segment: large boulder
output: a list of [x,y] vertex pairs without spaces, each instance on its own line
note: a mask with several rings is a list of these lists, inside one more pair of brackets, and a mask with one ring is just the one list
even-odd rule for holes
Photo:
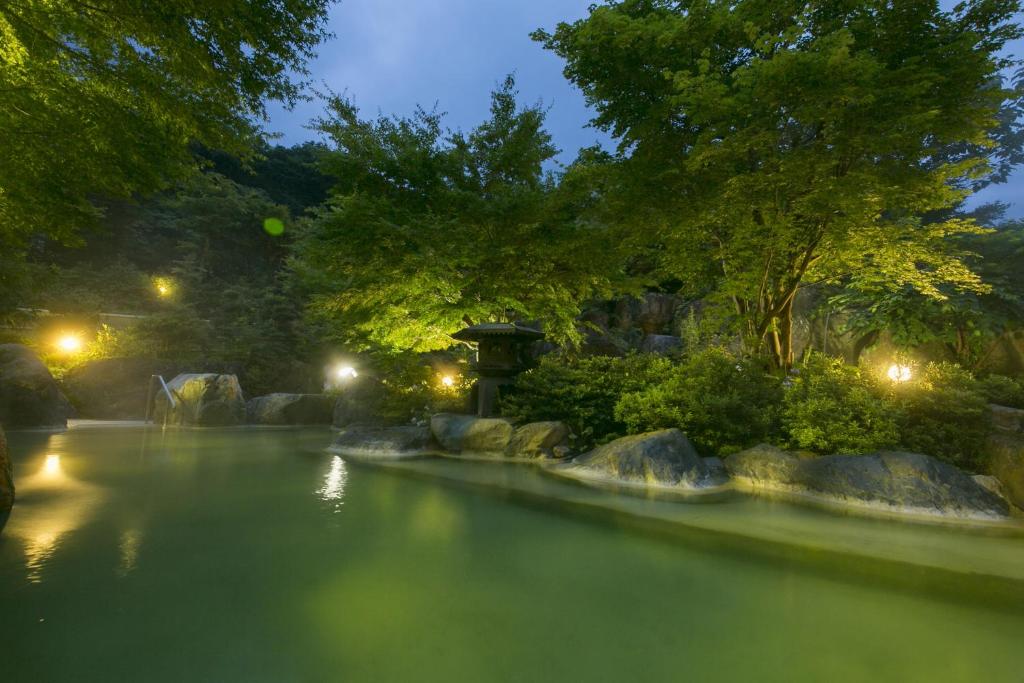
[[335,397],[323,394],[306,394],[274,393],[250,399],[246,405],[247,421],[252,424],[277,425],[306,425],[331,424],[335,405]]
[[448,453],[505,458],[536,459],[564,457],[569,451],[570,430],[564,423],[556,421],[530,423],[515,427],[510,421],[499,418],[481,418],[470,415],[443,413],[431,417],[430,428],[433,436],[442,449]]
[[438,450],[428,426],[410,425],[385,427],[355,427],[344,429],[337,435],[334,442],[328,450],[342,455],[359,459],[398,459],[418,456]]
[[80,417],[95,419],[142,419],[146,414],[146,401],[152,375],[159,375],[165,378],[175,377],[186,369],[181,363],[145,358],[107,358],[90,361],[69,370],[62,379],[63,388],[75,406]]
[[430,429],[434,437],[444,450],[453,453],[484,455],[504,455],[509,447],[515,430],[511,422],[500,418],[479,418],[474,416],[449,413],[440,413],[431,417]]
[[882,451],[864,455],[834,455],[801,461],[790,482],[794,488],[837,501],[859,505],[880,506],[902,512],[938,514],[960,517],[995,517],[1008,515],[1009,509],[1007,502],[982,486],[969,475],[953,466],[926,455],[914,453]]
[[165,418],[170,423],[199,426],[225,426],[243,424],[246,416],[246,404],[236,375],[208,373],[180,374],[168,383],[168,387],[177,402],[173,408],[169,408],[167,399],[162,392],[158,394],[156,402],[158,420]]
[[7,447],[6,438],[2,426],[0,426],[0,530],[1,532],[9,516],[10,511],[13,507],[15,491],[13,479],[13,475]]
[[791,484],[800,460],[797,456],[767,444],[761,444],[754,447],[728,456],[724,461],[724,465],[730,476],[740,483],[756,487],[772,488],[778,486],[787,486]]
[[405,419],[388,419],[381,416],[385,413],[384,406],[387,394],[387,388],[375,378],[360,376],[346,383],[340,390],[334,408],[332,425],[337,428],[365,425],[375,425],[380,426],[404,422]]
[[0,349],[0,423],[9,428],[34,427],[64,427],[73,413],[73,409],[47,368],[31,350],[24,346],[16,344],[1,344]]
[[568,454],[571,431],[565,423],[557,421],[547,421],[525,424],[516,428],[504,453],[509,457],[534,459],[541,458],[560,458]]
[[557,473],[576,478],[605,480],[609,482],[658,487],[670,487],[692,489],[714,486],[726,483],[718,468],[700,457],[683,432],[677,429],[667,429],[659,431],[620,438],[575,458],[567,465],[556,469]]

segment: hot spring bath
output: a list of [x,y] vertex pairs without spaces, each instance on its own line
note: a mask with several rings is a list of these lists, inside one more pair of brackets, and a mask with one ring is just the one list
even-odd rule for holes
[[529,467],[425,459],[388,468],[354,464],[322,451],[332,440],[328,430],[242,429],[167,431],[127,427],[78,427],[61,434],[10,433],[18,501],[0,540],[0,631],[4,681],[487,681],[757,680],[762,681],[937,681],[1020,680],[1023,664],[1024,607],[1013,591],[1024,588],[1024,536],[1013,531],[965,530],[850,517],[751,498],[698,504],[631,498],[556,481]]

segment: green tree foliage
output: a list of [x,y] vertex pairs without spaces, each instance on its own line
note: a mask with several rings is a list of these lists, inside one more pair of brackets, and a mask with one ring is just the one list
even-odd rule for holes
[[712,347],[689,355],[640,392],[623,394],[615,406],[615,417],[626,424],[632,434],[675,426],[684,431],[701,452],[711,455],[725,455],[776,437],[779,429],[779,407],[782,401],[782,388],[778,379],[764,372],[763,368],[748,359],[739,359],[724,349]]
[[557,153],[543,127],[545,112],[538,106],[518,108],[511,77],[491,97],[491,117],[469,133],[443,133],[440,116],[420,109],[412,118],[380,118],[375,121],[362,120],[352,103],[337,97],[330,101],[330,115],[316,125],[336,146],[323,167],[338,180],[330,200],[303,229],[292,266],[312,295],[311,312],[330,324],[338,339],[354,347],[402,351],[427,351],[451,346],[451,334],[469,322],[539,319],[552,337],[562,341],[577,338],[575,322],[580,302],[606,291],[611,250],[600,227],[577,218],[578,194],[560,190],[543,168]]
[[1024,272],[1020,265],[1024,260],[1024,223],[1017,221],[1003,224],[989,233],[961,238],[961,246],[968,251],[966,262],[989,287],[984,292],[959,290],[949,285],[939,285],[943,297],[930,297],[909,286],[894,289],[886,282],[853,276],[844,289],[829,299],[829,306],[850,312],[848,327],[861,335],[888,330],[897,344],[908,348],[937,340],[947,348],[951,357],[965,367],[976,369],[984,363],[1003,335],[1024,326]]
[[781,367],[792,363],[792,304],[800,286],[854,272],[894,289],[909,287],[935,300],[943,300],[942,282],[960,291],[984,291],[984,284],[964,264],[952,236],[980,232],[970,221],[958,218],[928,223],[918,217],[959,204],[972,181],[986,175],[988,151],[1002,105],[1018,94],[999,85],[999,73],[1011,63],[997,56],[1004,43],[1021,35],[1013,21],[1017,0],[970,0],[945,13],[934,0],[884,1],[735,0],[730,2],[625,0],[592,7],[589,17],[534,36],[566,60],[565,76],[580,87],[598,112],[594,123],[620,140],[620,220],[632,228],[635,245],[651,247],[664,276],[675,277],[729,305],[750,345],[766,347]]
[[650,354],[637,354],[622,358],[600,356],[577,358],[564,358],[553,355],[544,356],[538,366],[518,376],[512,392],[501,399],[501,412],[505,416],[525,422],[551,420],[563,420],[578,438],[576,446],[585,447],[625,435],[628,431],[627,424],[616,415],[616,405],[624,395],[640,392],[655,383],[671,369],[672,365],[668,359]]
[[122,197],[155,190],[187,175],[195,166],[190,144],[197,142],[211,148],[244,154],[255,144],[268,100],[297,101],[306,60],[325,35],[327,0],[225,0],[202,2],[115,0],[70,1],[18,0],[0,5],[0,232],[11,242],[38,231],[66,241],[74,239],[78,228],[97,217],[91,196]]

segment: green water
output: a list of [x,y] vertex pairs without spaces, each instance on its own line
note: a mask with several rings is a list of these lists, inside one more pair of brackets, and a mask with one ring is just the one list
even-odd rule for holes
[[[58,435],[10,434],[20,501],[0,537],[0,681],[24,681],[1024,681],[1024,608],[914,589],[792,559],[737,552],[735,542],[718,553],[714,543],[640,533],[605,516],[575,515],[571,507],[538,505],[482,488],[466,489],[431,474],[454,465],[480,479],[507,477],[507,466],[421,461],[409,472],[349,464],[320,450],[331,441],[329,431],[239,430],[149,432],[139,429],[77,429]],[[692,506],[708,525],[745,523],[790,528],[785,507],[723,502]],[[858,532],[865,538],[886,529],[931,540],[921,547],[975,537],[958,532],[873,521]],[[979,535],[991,562],[1022,558],[1024,539]],[[859,522],[815,512],[796,515],[808,533],[836,523],[858,529]],[[514,472],[519,486],[563,486],[522,467]],[[964,595],[972,595],[980,578],[964,574]]]

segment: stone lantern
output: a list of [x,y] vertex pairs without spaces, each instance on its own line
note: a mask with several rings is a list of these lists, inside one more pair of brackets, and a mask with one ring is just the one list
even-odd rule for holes
[[477,343],[477,358],[475,366],[479,377],[476,388],[477,398],[477,413],[481,418],[494,415],[496,402],[501,386],[513,383],[515,375],[532,366],[531,347],[533,343],[544,338],[544,332],[514,323],[482,323],[465,328],[452,336],[457,340]]

